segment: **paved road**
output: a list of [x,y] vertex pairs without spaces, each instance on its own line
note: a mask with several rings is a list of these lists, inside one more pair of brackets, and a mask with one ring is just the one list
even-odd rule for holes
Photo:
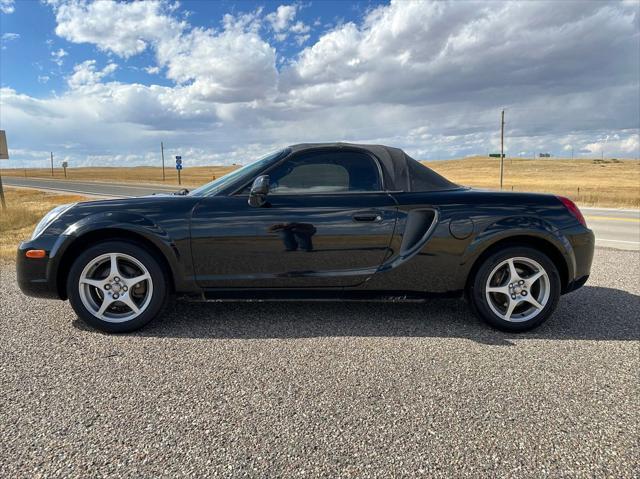
[[21,186],[56,191],[61,191],[82,194],[110,197],[128,197],[149,195],[158,192],[173,192],[181,188],[177,185],[166,186],[164,185],[153,185],[147,184],[141,185],[121,183],[112,183],[102,182],[49,179],[32,178],[10,177],[2,177],[3,183],[8,186]]
[[[589,225],[595,232],[598,244],[614,248],[640,251],[640,210],[623,210],[588,208],[581,209],[586,217]],[[103,196],[136,196],[147,195],[157,192],[177,191],[178,186],[117,184],[105,183],[28,178],[6,177],[2,179],[7,185],[22,186]]]
[[628,210],[596,208],[581,208],[589,226],[595,232],[597,241],[600,245],[619,249],[640,250],[640,210]]
[[592,277],[584,288],[562,298],[553,318],[534,332],[518,335],[499,333],[477,322],[462,301],[444,300],[421,304],[354,303],[179,303],[162,319],[133,335],[104,335],[78,322],[67,302],[28,299],[17,291],[13,266],[3,265],[0,285],[0,477],[470,477],[601,477],[632,478],[638,471],[638,440],[640,313],[640,272],[637,253],[597,248]]

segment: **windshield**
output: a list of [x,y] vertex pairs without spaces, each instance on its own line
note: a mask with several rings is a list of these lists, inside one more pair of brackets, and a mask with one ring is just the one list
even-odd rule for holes
[[191,196],[210,196],[216,194],[226,187],[245,175],[249,177],[266,167],[269,163],[281,155],[285,150],[279,150],[256,161],[234,171],[222,177],[193,190],[188,194]]

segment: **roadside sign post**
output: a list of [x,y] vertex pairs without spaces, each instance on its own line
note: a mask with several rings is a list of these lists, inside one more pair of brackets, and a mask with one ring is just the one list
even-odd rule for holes
[[181,184],[181,171],[183,167],[182,162],[182,157],[180,156],[175,156],[176,162],[176,169],[178,173],[178,182],[180,186]]
[[54,165],[53,154],[54,153],[50,152],[51,171],[51,176],[54,177]]
[[62,165],[64,172],[64,176],[66,180],[67,177],[67,172],[68,162],[63,160]]
[[[8,147],[6,138],[6,134],[4,130],[0,130],[0,160],[8,160],[9,158]],[[3,211],[7,210],[6,204],[3,187],[1,172],[0,175],[0,203]]]

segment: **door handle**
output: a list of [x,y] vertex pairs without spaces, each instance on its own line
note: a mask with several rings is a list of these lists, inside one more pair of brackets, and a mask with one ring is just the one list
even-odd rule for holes
[[365,213],[357,213],[352,216],[353,220],[357,222],[382,222],[383,218],[382,214],[378,212],[367,212]]

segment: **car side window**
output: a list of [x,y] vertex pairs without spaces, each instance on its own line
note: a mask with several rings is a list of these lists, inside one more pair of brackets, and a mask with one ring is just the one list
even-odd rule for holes
[[374,160],[364,153],[348,151],[330,151],[328,152],[317,152],[304,155],[286,161],[272,170],[268,172],[270,179],[270,194],[302,194],[381,191],[381,185],[378,168]]

